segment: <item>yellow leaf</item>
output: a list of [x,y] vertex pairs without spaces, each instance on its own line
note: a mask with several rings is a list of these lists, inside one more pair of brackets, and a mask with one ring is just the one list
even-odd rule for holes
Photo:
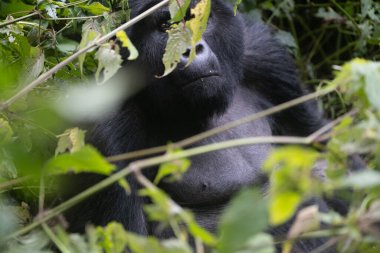
[[271,225],[279,225],[291,218],[295,211],[301,200],[301,196],[299,193],[295,192],[288,191],[286,192],[278,193],[271,198],[269,208],[269,216]]
[[196,44],[201,41],[203,33],[204,33],[207,27],[207,24],[210,13],[211,7],[211,0],[200,0],[196,7],[191,10],[191,15],[192,13],[193,18],[186,22],[186,26],[189,28],[192,33],[192,46],[189,58],[187,65],[189,65],[191,62],[196,56]]
[[116,33],[117,38],[122,42],[122,46],[128,48],[130,54],[128,58],[128,60],[133,60],[137,58],[138,56],[139,55],[137,50],[132,43],[128,37],[125,31],[120,31]]

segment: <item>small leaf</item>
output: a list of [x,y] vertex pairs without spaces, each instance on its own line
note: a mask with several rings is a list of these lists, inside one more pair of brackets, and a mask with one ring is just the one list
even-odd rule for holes
[[225,211],[221,218],[219,232],[221,239],[218,245],[220,253],[229,253],[234,252],[239,249],[248,242],[248,239],[267,228],[267,204],[258,190],[254,189],[245,189],[238,194],[231,202]]
[[172,23],[178,22],[184,19],[185,16],[191,0],[170,0],[169,5],[169,10],[171,18],[171,22],[174,22]]
[[99,227],[97,227],[96,231],[98,235],[99,239],[98,240],[98,245],[102,247],[106,253],[121,253],[125,252],[125,247],[127,246],[128,238],[127,240],[128,237],[127,233],[122,225],[118,223],[114,222],[109,222],[105,228]]
[[121,187],[125,190],[127,194],[131,194],[131,188],[129,184],[125,178],[121,178],[118,182]]
[[265,171],[271,171],[270,184],[270,207],[269,211],[270,215],[270,223],[273,225],[278,225],[286,221],[291,217],[302,200],[303,197],[317,191],[319,185],[318,180],[312,176],[312,171],[313,167],[316,162],[319,155],[316,151],[302,147],[290,146],[287,146],[278,148],[268,157],[263,166]]
[[191,10],[191,15],[195,17],[186,22],[186,28],[187,26],[190,30],[192,34],[191,47],[191,49],[188,61],[186,66],[188,66],[196,56],[196,44],[201,41],[203,33],[206,31],[208,19],[210,14],[211,8],[211,0],[200,0],[197,4],[195,8]]
[[163,62],[165,69],[164,74],[159,77],[164,77],[173,71],[176,67],[180,60],[182,56],[191,45],[191,33],[185,26],[182,22],[177,24],[173,24],[171,29],[167,31],[168,35],[168,39],[163,58]]
[[234,7],[234,14],[236,17],[238,6],[241,4],[242,0],[235,0]]
[[69,151],[72,153],[78,151],[82,148],[84,147],[85,143],[84,139],[85,137],[85,131],[81,130],[78,128],[70,128],[72,129],[67,129],[63,134],[59,136],[57,147],[55,151],[55,155],[57,155]]
[[64,53],[68,54],[73,52],[78,48],[79,44],[77,41],[73,40],[63,37],[59,37],[58,41],[57,42],[57,49]]
[[197,223],[192,213],[186,211],[182,211],[180,215],[183,220],[187,225],[189,231],[192,236],[200,239],[207,245],[211,246],[215,246],[217,242],[217,241],[213,234],[208,231]]
[[353,173],[351,173],[348,177],[344,178],[340,185],[340,186],[345,187],[353,187],[357,189],[364,189],[374,187],[376,187],[380,185],[380,172],[368,169],[366,170],[361,171]]
[[[90,19],[85,22],[82,27],[82,38],[78,47],[79,50],[84,48],[88,46],[90,43],[94,43],[102,34],[99,30],[99,26],[98,22],[92,19]],[[82,53],[78,58],[79,62],[79,66],[82,76],[83,74],[83,65],[86,55],[86,53]],[[87,53],[92,51],[95,49],[90,49],[92,50],[87,51]]]
[[57,16],[56,9],[60,6],[53,4],[44,4],[40,6],[46,11],[46,12],[48,16],[54,19],[55,19],[59,18]]
[[[121,67],[122,59],[119,53],[114,50],[111,46],[110,44],[105,44],[99,48],[95,55],[95,57],[98,61],[98,68],[96,72],[96,76],[97,82],[101,84],[105,82],[111,78]],[[101,82],[100,80],[100,74],[102,70],[103,72],[103,77]]]
[[[165,177],[170,176],[167,180],[170,182],[175,181],[179,181],[182,177],[182,176],[187,170],[190,166],[191,163],[189,159],[185,158],[181,159],[179,159],[165,163],[161,164],[159,168],[158,172],[154,180],[154,183],[157,184]],[[169,154],[172,153],[178,153],[182,152],[181,150],[177,150],[171,151],[169,149]]]
[[296,192],[286,191],[287,192],[277,194],[271,198],[269,206],[270,206],[269,210],[270,222],[273,225],[278,225],[283,223],[292,217],[297,208],[300,203],[301,199],[302,199],[300,194]]
[[30,50],[30,57],[24,62],[23,66],[23,70],[21,80],[21,84],[26,84],[36,79],[43,70],[44,67],[45,55],[41,49],[37,47],[31,47]]
[[13,135],[13,131],[9,124],[5,119],[1,118],[0,119],[0,144],[4,144],[10,141]]
[[110,9],[102,5],[102,4],[98,2],[94,2],[89,5],[78,5],[78,7],[79,7],[86,10],[95,15],[102,15],[105,11],[106,13],[110,12]]
[[130,54],[128,58],[128,60],[135,60],[138,56],[139,55],[137,50],[128,37],[125,31],[120,31],[116,33],[117,38],[122,42],[122,46],[128,48]]
[[274,241],[271,235],[263,233],[259,233],[249,239],[247,243],[243,246],[243,250],[236,251],[236,253],[275,253],[276,251],[274,244]]
[[369,61],[362,59],[354,59],[348,63],[344,64],[341,71],[334,81],[338,83],[344,83],[339,87],[345,94],[346,98],[351,101],[357,108],[366,109],[370,106],[380,112],[380,87],[379,83],[380,77],[380,62]]
[[49,160],[45,166],[46,171],[50,174],[55,175],[61,174],[65,174],[69,172],[79,173],[84,172],[88,172],[106,175],[109,175],[115,168],[115,166],[107,162],[99,152],[94,148],[90,146],[85,146],[77,151],[70,154],[66,153],[65,154],[61,154]]

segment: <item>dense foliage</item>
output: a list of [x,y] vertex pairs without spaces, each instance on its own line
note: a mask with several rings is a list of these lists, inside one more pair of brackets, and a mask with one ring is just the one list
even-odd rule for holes
[[[317,92],[299,101],[320,97],[320,103],[332,120],[327,126],[310,136],[303,138],[289,136],[284,141],[293,145],[280,147],[268,158],[263,169],[271,176],[270,195],[264,199],[258,189],[245,189],[235,198],[222,216],[217,235],[210,234],[196,223],[192,214],[178,205],[155,185],[161,180],[179,180],[191,163],[191,156],[237,145],[248,145],[245,141],[189,149],[173,143],[161,149],[167,154],[136,161],[70,200],[60,203],[56,196],[57,174],[88,172],[110,175],[115,170],[114,161],[139,157],[127,154],[117,157],[106,158],[84,141],[85,132],[75,125],[78,119],[95,120],[114,108],[120,100],[120,85],[106,82],[121,68],[120,50],[130,50],[129,61],[137,58],[139,54],[123,30],[129,25],[129,8],[127,0],[106,0],[102,1],[80,0],[7,0],[0,3],[0,252],[123,252],[127,245],[132,252],[193,252],[188,242],[190,235],[194,237],[197,252],[203,252],[205,246],[220,253],[239,252],[273,253],[275,244],[284,243],[283,252],[290,252],[294,241],[300,238],[322,236],[331,237],[324,247],[337,247],[339,252],[379,252],[380,228],[380,62],[376,62],[380,57],[380,3],[371,0],[351,1],[305,1],[301,4],[293,0],[243,0],[233,1],[238,9],[255,19],[267,22],[278,28],[277,36],[294,55],[304,81]],[[164,241],[142,237],[124,230],[120,224],[112,223],[105,227],[88,227],[86,235],[67,234],[63,212],[83,199],[113,183],[119,183],[129,193],[129,186],[124,177],[133,172],[144,188],[140,194],[150,197],[153,202],[144,209],[149,218],[172,228],[177,237]],[[189,2],[185,0],[169,1],[173,23],[168,31],[169,37],[163,60],[166,76],[175,68],[181,55],[200,40],[207,21],[211,0],[202,0],[192,12],[195,18],[185,22],[180,22]],[[281,238],[272,238],[266,231],[269,225],[279,225],[291,218],[299,204],[312,196],[331,196],[335,194],[350,202],[348,214],[319,213],[316,206],[309,206],[299,212],[289,233]],[[321,182],[312,176],[313,164],[325,160],[328,165],[326,181]],[[349,172],[350,158],[353,154],[360,155],[366,165],[364,170]],[[160,163],[160,169],[154,183],[146,179],[140,171]],[[281,142],[275,138],[268,138],[267,143]],[[253,138],[249,144],[259,143]],[[328,226],[320,227],[321,221]]]

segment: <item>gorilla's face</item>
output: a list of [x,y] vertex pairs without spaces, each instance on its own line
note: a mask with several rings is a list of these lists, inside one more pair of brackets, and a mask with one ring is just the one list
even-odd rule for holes
[[[203,40],[196,46],[197,57],[188,67],[184,68],[188,58],[186,52],[182,57],[181,62],[175,71],[163,78],[155,77],[162,75],[164,71],[162,60],[168,36],[163,26],[170,18],[168,8],[164,7],[128,30],[129,35],[140,53],[139,58],[135,61],[127,64],[136,64],[138,69],[143,70],[143,76],[148,84],[141,95],[154,110],[160,114],[172,115],[184,114],[188,117],[208,117],[224,111],[228,105],[233,95],[234,89],[241,78],[241,62],[243,54],[243,31],[241,18],[234,16],[232,9],[221,2],[213,0],[212,7],[207,29],[203,36]],[[139,14],[160,1],[157,0],[143,1],[139,0],[129,0],[132,11],[132,17]],[[192,1],[191,7],[195,6],[197,1]]]

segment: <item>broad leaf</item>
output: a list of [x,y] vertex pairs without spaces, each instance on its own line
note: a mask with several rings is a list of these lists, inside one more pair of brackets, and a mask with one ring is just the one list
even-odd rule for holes
[[258,190],[254,189],[245,189],[236,196],[227,208],[221,218],[219,230],[219,234],[222,236],[218,246],[220,253],[231,253],[243,247],[248,241],[248,239],[262,231],[267,227],[267,204]]
[[54,175],[61,174],[65,174],[69,172],[79,173],[86,172],[108,175],[115,169],[115,166],[107,162],[99,152],[94,148],[90,146],[85,146],[77,151],[70,154],[66,153],[65,154],[61,154],[49,160],[45,166],[46,171],[50,174]]

